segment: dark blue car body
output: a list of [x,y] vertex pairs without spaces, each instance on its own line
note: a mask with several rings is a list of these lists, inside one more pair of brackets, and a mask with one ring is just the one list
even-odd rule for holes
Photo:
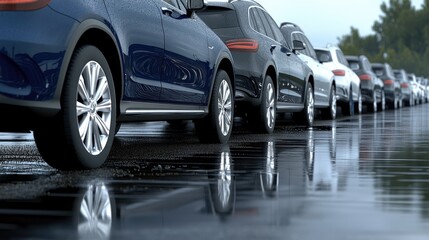
[[[210,112],[210,103],[217,71],[225,70],[233,83],[233,64],[231,54],[224,44],[196,15],[184,8],[186,2],[177,0],[177,6],[173,6],[162,0],[129,0],[125,1],[109,0],[38,0],[39,6],[23,5],[9,6],[5,4],[0,6],[0,109],[2,113],[0,120],[0,131],[23,131],[36,130],[61,113],[63,90],[68,69],[77,48],[86,45],[92,45],[101,51],[106,59],[112,73],[117,105],[116,119],[118,123],[128,121],[164,120],[177,119],[204,119]],[[77,164],[82,168],[95,167],[82,164]]]

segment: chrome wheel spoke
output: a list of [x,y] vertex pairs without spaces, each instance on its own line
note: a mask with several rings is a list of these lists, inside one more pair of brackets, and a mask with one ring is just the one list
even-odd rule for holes
[[228,83],[224,80],[223,80],[220,85],[218,92],[218,98],[217,102],[218,112],[218,123],[221,131],[224,136],[226,136],[229,132],[231,127],[232,117],[232,101],[231,90],[229,87]]
[[76,109],[78,120],[79,133],[83,144],[88,152],[93,155],[99,154],[105,147],[110,133],[110,129],[112,113],[112,102],[108,80],[100,64],[94,61],[89,61],[84,67],[79,78],[78,91],[78,96]]

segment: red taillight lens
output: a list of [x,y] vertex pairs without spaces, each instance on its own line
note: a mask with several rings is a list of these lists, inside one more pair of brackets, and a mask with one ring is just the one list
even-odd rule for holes
[[371,75],[367,74],[363,74],[359,76],[360,80],[369,81],[371,80]]
[[333,72],[335,76],[345,76],[345,70],[340,69],[337,69],[332,71]]
[[401,87],[404,88],[408,88],[409,86],[409,84],[407,83],[401,83]]
[[49,4],[50,0],[0,0],[0,10],[21,11],[30,10],[34,10],[42,8]]
[[394,83],[394,81],[389,79],[388,80],[384,80],[384,84],[389,85],[393,85]]
[[259,42],[253,39],[234,39],[236,40],[231,40],[226,42],[226,46],[232,51],[240,51],[251,52],[255,52],[258,50],[259,46]]

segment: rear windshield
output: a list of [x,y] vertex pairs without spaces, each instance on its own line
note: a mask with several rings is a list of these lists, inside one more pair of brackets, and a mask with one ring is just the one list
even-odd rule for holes
[[401,71],[394,71],[395,78],[401,82],[406,82],[409,80],[406,78],[404,78],[404,76]]
[[384,69],[381,67],[373,67],[372,69],[375,74],[379,77],[384,75]]
[[223,8],[217,8],[213,7],[215,8],[209,8],[201,12],[198,12],[198,16],[212,29],[231,28],[239,27],[239,25],[236,13],[234,10]]
[[357,70],[361,69],[360,66],[359,61],[352,60],[348,60],[350,68],[353,70]]
[[332,62],[333,60],[330,52],[325,50],[321,50],[315,49],[316,54],[319,61],[322,62]]

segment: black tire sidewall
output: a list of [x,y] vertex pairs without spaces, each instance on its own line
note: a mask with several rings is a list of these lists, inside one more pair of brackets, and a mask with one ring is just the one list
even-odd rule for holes
[[[274,131],[276,120],[276,97],[274,84],[270,76],[267,76],[265,79],[264,86],[261,98],[261,102],[259,114],[261,115],[257,116],[260,118],[262,127],[263,127],[263,131],[266,133],[271,133]],[[274,92],[274,112],[275,110],[274,117],[274,122],[272,127],[270,128],[268,125],[268,120],[266,116],[267,115],[268,107],[267,103],[268,93],[268,85],[271,84],[273,88]]]
[[[201,119],[195,121],[195,125],[198,137],[201,142],[206,143],[226,143],[229,139],[232,132],[233,125],[234,111],[234,90],[232,86],[230,78],[227,72],[221,69],[217,72],[213,86],[212,95],[210,99],[209,108],[209,112],[207,116]],[[219,97],[219,89],[223,80],[227,81],[231,94],[231,125],[228,134],[224,135],[222,133],[219,122],[219,110],[217,105]]]
[[[114,88],[113,77],[108,63],[102,52],[95,47],[87,45],[80,48],[74,54],[68,70],[64,86],[64,92],[61,101],[65,135],[67,143],[70,147],[71,154],[75,157],[71,160],[76,162],[70,164],[79,168],[96,168],[102,165],[108,157],[112,146],[116,128],[116,98]],[[77,121],[76,106],[76,100],[79,77],[85,65],[91,61],[95,61],[101,66],[106,76],[108,82],[112,103],[112,112],[110,130],[109,136],[105,148],[97,155],[93,155],[88,152],[84,146],[80,137]]]

